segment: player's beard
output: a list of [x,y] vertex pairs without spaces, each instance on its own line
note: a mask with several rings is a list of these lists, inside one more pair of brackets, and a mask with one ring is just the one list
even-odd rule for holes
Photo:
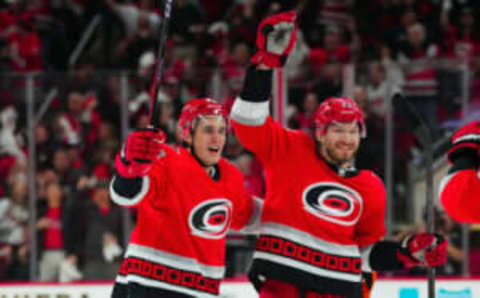
[[348,165],[348,166],[352,165],[355,155],[358,149],[354,151],[346,156],[339,156],[339,154],[336,154],[335,151],[330,148],[326,147],[328,148],[325,148],[325,152],[329,160],[335,164],[335,165],[340,167],[341,166]]

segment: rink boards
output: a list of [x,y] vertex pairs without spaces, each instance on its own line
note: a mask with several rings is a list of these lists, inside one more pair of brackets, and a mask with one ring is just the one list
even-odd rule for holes
[[[109,282],[95,282],[91,283],[59,284],[55,283],[0,283],[0,298],[104,298],[109,297],[112,284]],[[375,285],[372,298],[428,298],[427,293],[427,282],[423,279],[380,279]],[[480,278],[468,278],[464,279],[441,279],[436,281],[436,298],[480,298]],[[222,298],[258,298],[252,286],[242,278],[237,280],[230,280],[223,283],[221,288]]]

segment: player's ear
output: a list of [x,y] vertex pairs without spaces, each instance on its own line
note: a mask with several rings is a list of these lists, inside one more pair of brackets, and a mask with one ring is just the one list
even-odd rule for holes
[[192,131],[191,130],[187,132],[184,137],[184,142],[188,144],[189,145],[191,145],[193,141]]
[[315,127],[314,130],[314,135],[316,140],[320,142],[322,141],[323,137],[322,129],[319,127]]

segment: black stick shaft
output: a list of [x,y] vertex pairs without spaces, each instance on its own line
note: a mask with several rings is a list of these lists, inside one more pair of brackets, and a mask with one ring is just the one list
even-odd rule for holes
[[158,129],[159,125],[160,105],[157,100],[162,73],[162,69],[164,60],[164,55],[166,47],[169,24],[172,8],[173,0],[165,0],[163,20],[162,21],[159,34],[160,38],[158,51],[157,58],[157,66],[154,80],[151,91],[151,95],[150,116],[149,114],[150,121],[150,125]]
[[[425,157],[426,179],[426,199],[427,221],[427,233],[435,233],[434,216],[433,189],[433,137],[427,124],[414,105],[401,95],[397,93],[396,97],[403,102],[409,111],[419,123],[422,134],[420,138],[418,138],[425,150],[424,159]],[[427,268],[428,286],[428,298],[435,298],[435,268]]]

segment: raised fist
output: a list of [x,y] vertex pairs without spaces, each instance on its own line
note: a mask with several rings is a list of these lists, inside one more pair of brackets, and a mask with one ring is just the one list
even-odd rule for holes
[[288,11],[268,17],[261,22],[257,30],[257,37],[256,42],[258,50],[250,61],[254,64],[264,64],[270,67],[279,67],[283,66],[287,59],[289,54],[295,45],[296,39],[297,26],[295,22],[296,14],[294,11]]
[[116,165],[117,171],[122,177],[129,178],[139,177],[147,175],[151,168],[153,162],[160,156],[163,151],[162,147],[166,137],[163,131],[156,129],[151,129],[139,129],[134,131],[128,136],[127,140],[119,154],[117,154],[116,161]]

